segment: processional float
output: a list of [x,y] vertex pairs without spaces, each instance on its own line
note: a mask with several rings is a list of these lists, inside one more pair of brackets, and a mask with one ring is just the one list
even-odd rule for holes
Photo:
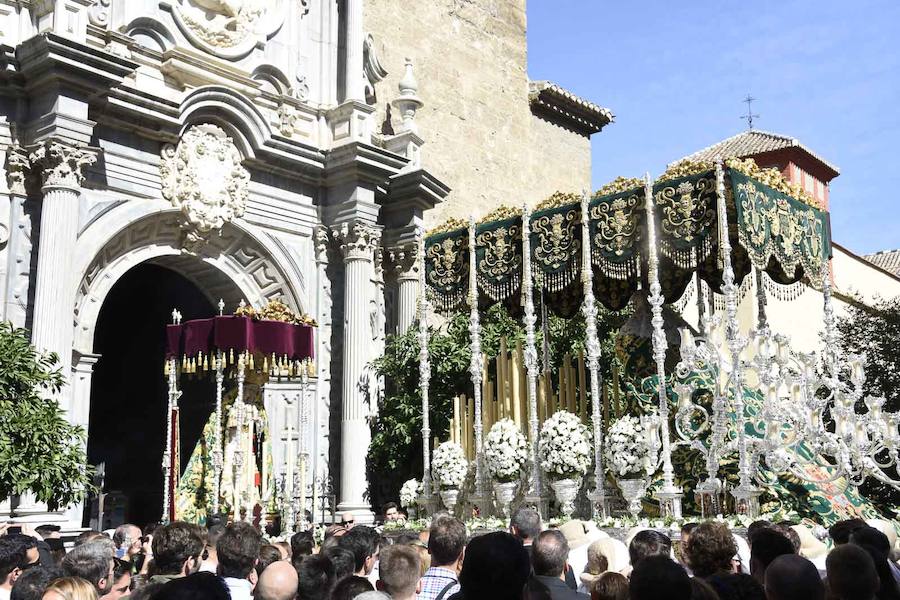
[[[597,303],[620,311],[644,285],[650,307],[656,403],[647,419],[649,443],[658,450],[661,479],[656,493],[661,515],[681,518],[684,491],[676,482],[672,459],[673,449],[684,447],[699,451],[704,457],[706,476],[694,489],[704,516],[722,512],[721,456],[737,454],[739,482],[731,491],[736,513],[757,516],[762,484],[787,474],[810,484],[836,483],[854,488],[869,476],[900,490],[900,480],[887,472],[900,466],[900,415],[883,411],[884,398],[865,398],[867,412],[856,411],[865,378],[863,356],[843,356],[838,348],[831,288],[829,218],[808,195],[772,169],[759,169],[752,159],[710,163],[678,163],[656,181],[619,178],[590,198],[556,194],[534,210],[501,208],[478,222],[451,221],[419,238],[419,301],[420,385],[423,421],[423,505],[435,506],[430,459],[428,322],[430,310],[446,315],[468,307],[474,411],[474,504],[484,511],[490,504],[482,463],[482,377],[479,312],[498,302],[521,314],[525,332],[524,360],[527,377],[527,422],[521,425],[529,440],[530,468],[524,501],[538,503],[545,497],[539,457],[536,326],[535,293],[553,313],[568,317],[581,309],[586,321],[585,345],[590,384],[594,487],[588,495],[595,515],[608,516],[612,492],[607,488],[600,402],[600,345],[596,325]],[[825,347],[819,354],[795,352],[786,336],[773,332],[766,318],[766,289],[783,298],[796,295],[798,286],[818,287],[823,296]],[[682,327],[678,362],[668,369],[663,305],[677,302],[691,285],[697,298],[698,328]],[[752,277],[756,280],[758,311],[756,328],[742,335],[737,315],[740,296]],[[819,466],[810,470],[799,463],[797,455],[807,456]]]
[[[265,526],[267,508],[274,506],[281,516],[283,530],[292,532],[297,518],[304,519],[309,458],[308,435],[304,430],[309,422],[308,380],[312,369],[314,320],[294,315],[283,303],[275,300],[258,310],[242,302],[234,315],[223,315],[224,303],[219,301],[219,316],[182,322],[180,311],[173,311],[173,323],[167,326],[165,372],[168,382],[167,428],[163,464],[163,522],[187,517],[179,512],[178,494],[187,496],[189,506],[199,502],[202,515],[217,514],[227,509],[232,520],[256,521]],[[215,382],[215,410],[192,458],[197,460],[196,469],[191,463],[183,476],[180,469],[179,410],[179,380],[183,377],[211,376]],[[246,398],[248,377],[256,388],[269,381],[300,382],[300,395],[284,397],[284,429],[274,435],[285,435],[283,463],[276,468],[270,464],[268,428],[262,407]],[[234,402],[227,416],[223,411],[226,378],[234,378]]]

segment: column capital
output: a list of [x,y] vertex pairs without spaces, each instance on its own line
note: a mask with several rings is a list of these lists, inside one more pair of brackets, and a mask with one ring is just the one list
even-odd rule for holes
[[33,166],[41,168],[42,187],[59,187],[76,189],[80,187],[84,179],[83,168],[93,164],[97,161],[96,149],[78,146],[56,139],[51,138],[40,143],[30,149],[29,159]]
[[33,178],[33,174],[28,151],[17,144],[7,148],[6,153],[6,171],[8,188],[10,193],[22,196],[26,196]]
[[380,243],[381,233],[380,229],[358,220],[337,224],[332,229],[332,234],[338,243],[345,262],[356,260],[372,261],[374,257],[374,252]]
[[418,253],[418,249],[416,244],[409,244],[405,245],[395,246],[386,249],[387,259],[398,281],[403,280],[414,280],[418,281],[419,274]]

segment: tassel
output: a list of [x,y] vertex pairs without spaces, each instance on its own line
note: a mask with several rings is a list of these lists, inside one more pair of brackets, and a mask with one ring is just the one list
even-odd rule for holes
[[249,367],[251,371],[255,370],[254,360],[254,356],[251,352],[249,355]]
[[268,357],[264,356],[263,371],[271,376],[271,372],[269,366]]

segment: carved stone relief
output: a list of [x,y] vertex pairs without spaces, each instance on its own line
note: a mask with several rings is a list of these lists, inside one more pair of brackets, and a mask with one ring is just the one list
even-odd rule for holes
[[167,145],[162,149],[161,169],[162,195],[183,212],[184,246],[193,251],[207,240],[211,232],[220,230],[224,224],[243,215],[246,204],[250,174],[241,164],[242,157],[232,139],[219,127],[209,124],[202,124],[190,128],[183,136],[177,146]]
[[282,26],[287,9],[285,5],[286,0],[171,0],[168,4],[171,8],[174,19],[185,35],[194,45],[221,58],[236,59],[245,56],[258,44],[262,44]]

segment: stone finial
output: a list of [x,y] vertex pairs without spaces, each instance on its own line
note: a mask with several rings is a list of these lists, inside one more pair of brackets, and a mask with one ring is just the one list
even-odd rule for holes
[[424,106],[424,102],[417,96],[418,88],[418,84],[413,73],[412,59],[407,58],[405,64],[405,72],[398,85],[399,92],[399,96],[390,103],[398,110],[401,119],[400,132],[410,131],[408,132],[418,133],[415,117],[417,110]]

